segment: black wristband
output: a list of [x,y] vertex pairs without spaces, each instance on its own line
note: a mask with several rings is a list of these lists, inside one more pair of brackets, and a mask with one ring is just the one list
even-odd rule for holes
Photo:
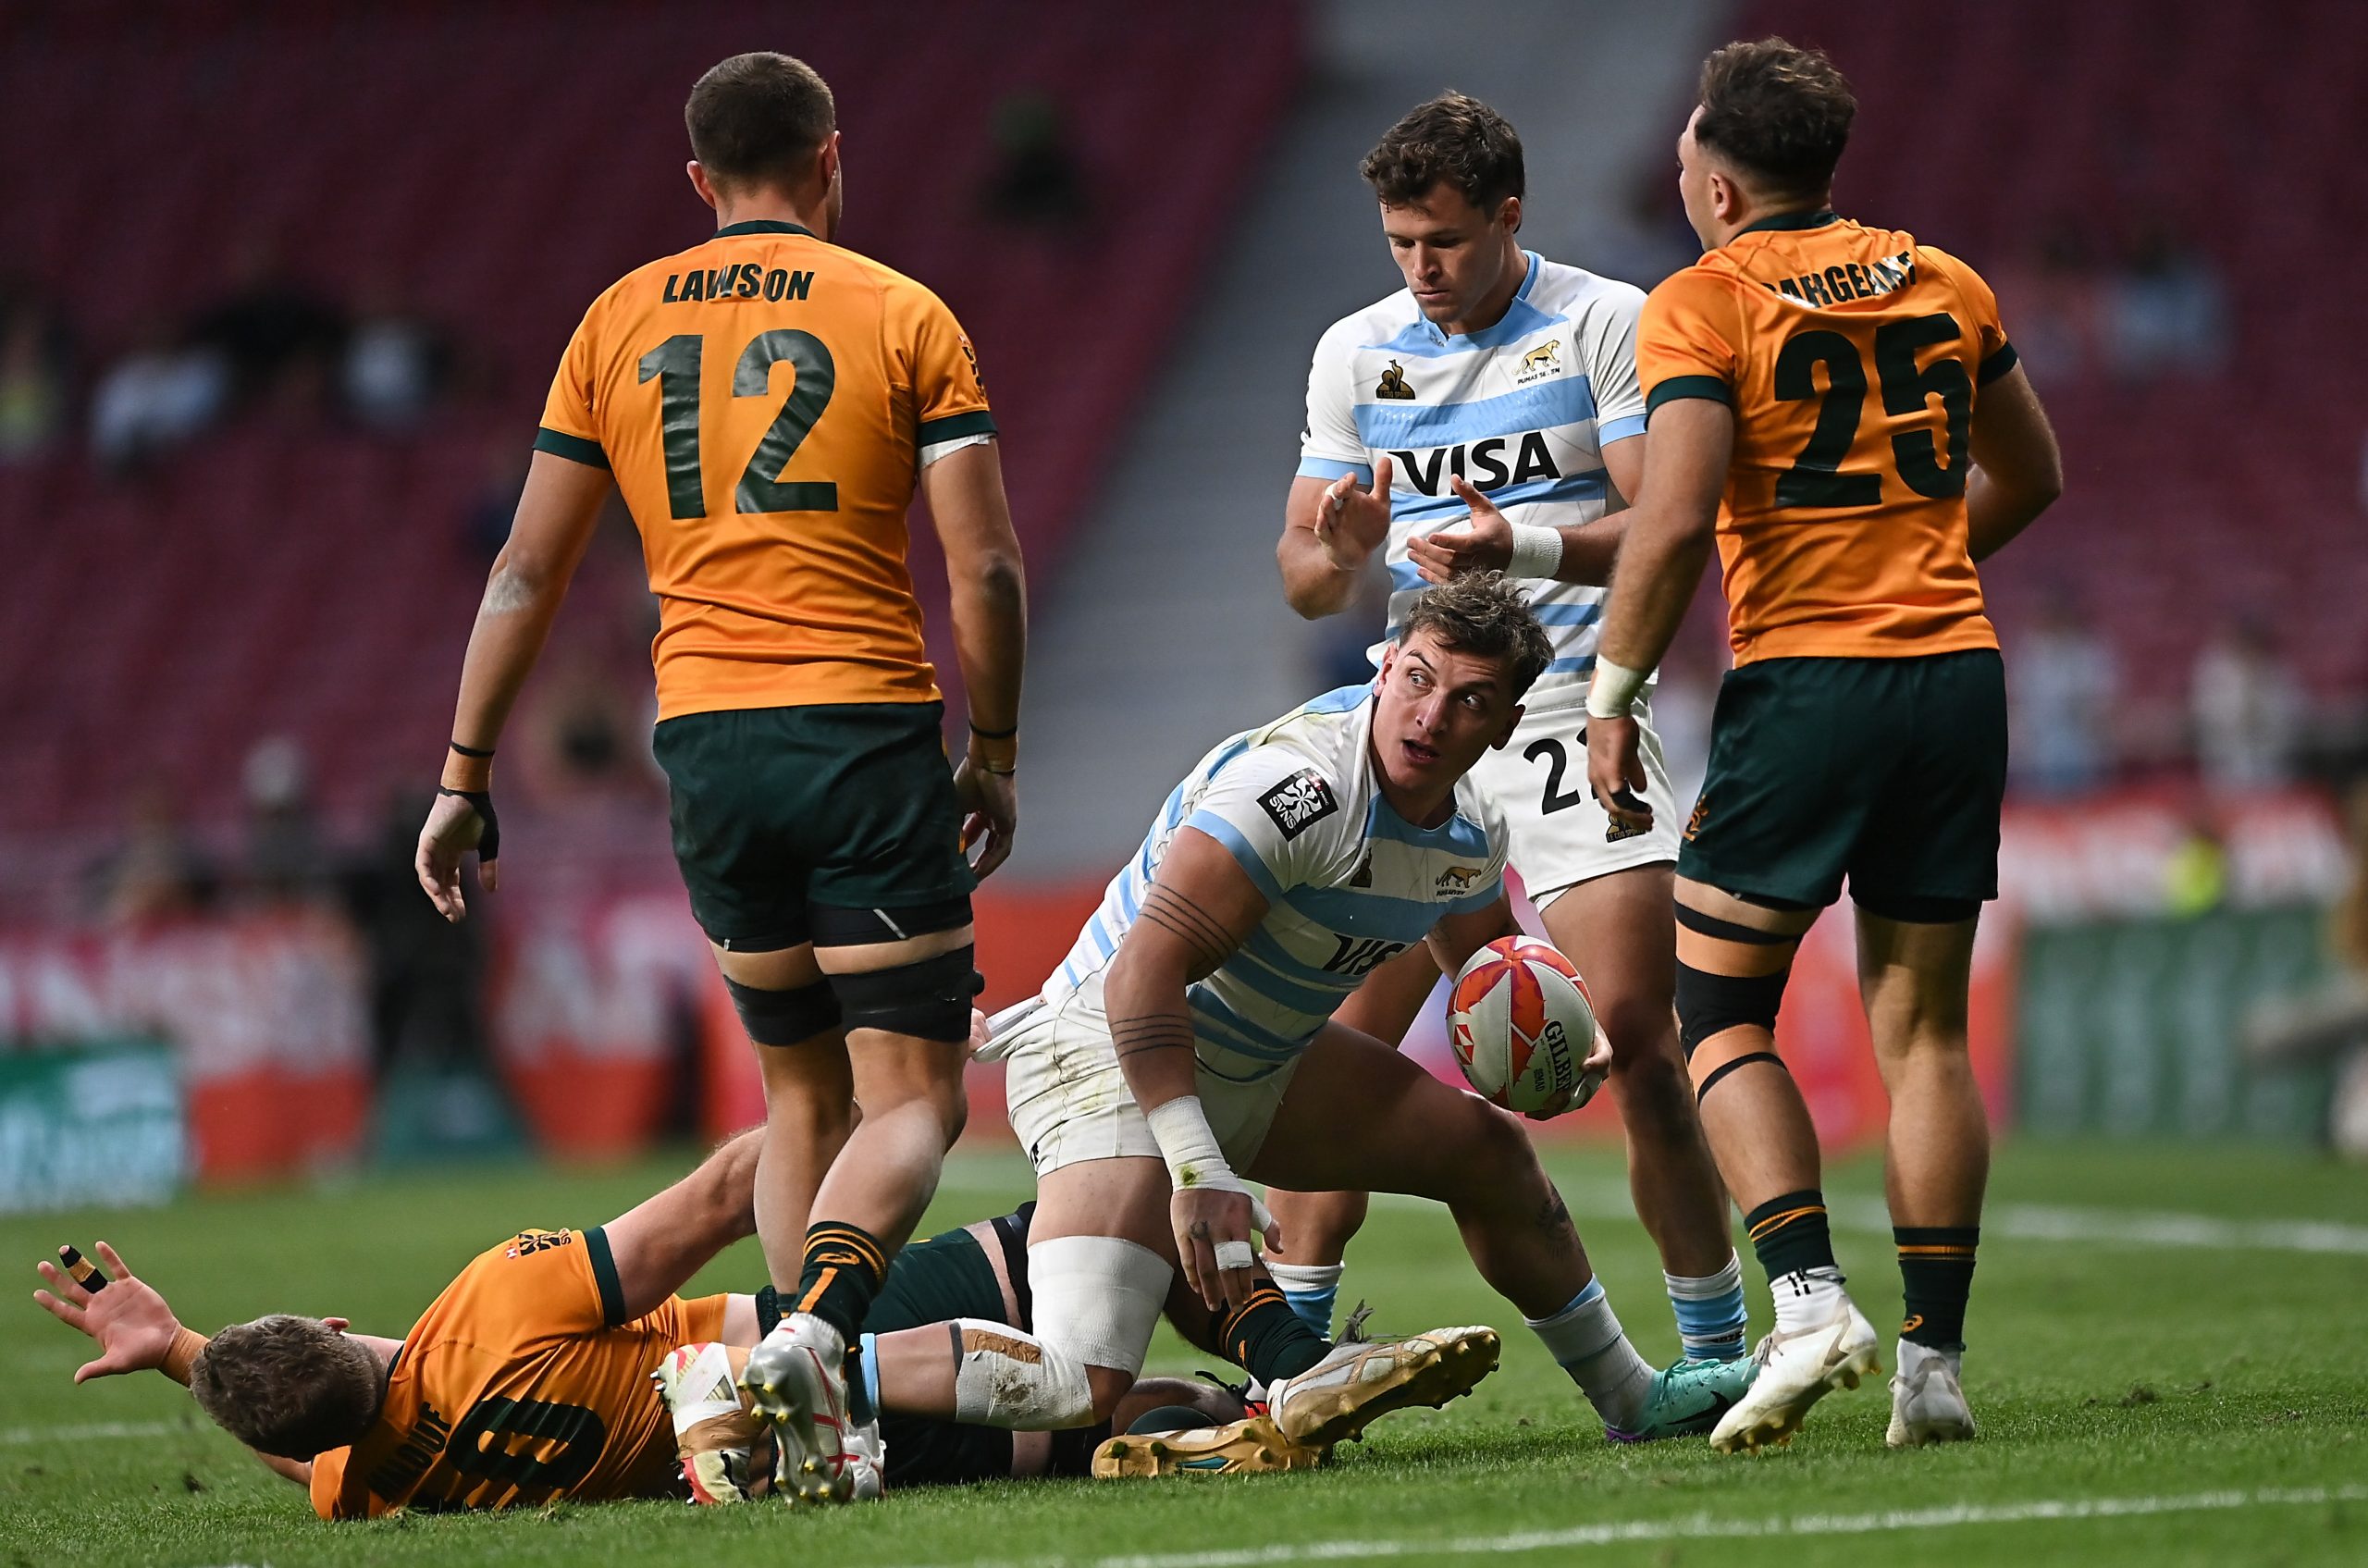
[[464,791],[452,789],[439,784],[437,791],[438,796],[453,796],[466,801],[483,821],[484,828],[475,849],[480,863],[499,859],[500,832],[498,818],[488,791]]
[[969,725],[970,733],[979,738],[988,740],[1004,740],[1016,738],[1018,731],[1018,725],[1000,730],[988,730],[980,727],[973,722]]
[[450,748],[452,752],[471,759],[492,759],[496,752],[491,748],[477,748],[464,745],[455,740],[449,743]]

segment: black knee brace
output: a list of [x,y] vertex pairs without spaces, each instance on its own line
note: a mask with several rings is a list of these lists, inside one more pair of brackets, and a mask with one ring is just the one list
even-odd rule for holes
[[727,988],[751,1040],[761,1046],[792,1046],[836,1027],[841,1021],[840,1005],[828,979],[788,990],[767,990],[745,985],[726,978]]
[[973,965],[975,947],[968,944],[931,957],[879,970],[834,975],[830,979],[849,1030],[868,1028],[937,1042],[962,1043],[969,1038],[971,1002],[984,986]]
[[1740,977],[1707,973],[1681,961],[1676,966],[1674,1001],[1680,1025],[1681,1044],[1688,1059],[1704,1041],[1728,1029],[1749,1025],[1773,1031],[1789,975],[1789,967],[1760,977]]

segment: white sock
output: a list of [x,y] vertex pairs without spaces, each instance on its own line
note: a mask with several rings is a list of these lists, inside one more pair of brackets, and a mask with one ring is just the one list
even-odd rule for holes
[[1634,1430],[1644,1413],[1655,1374],[1628,1341],[1598,1280],[1593,1278],[1569,1304],[1545,1319],[1524,1319],[1558,1363],[1570,1374],[1607,1424],[1615,1430]]
[[1788,1336],[1824,1327],[1847,1307],[1847,1299],[1843,1288],[1844,1278],[1836,1268],[1819,1267],[1783,1275],[1770,1281],[1778,1331]]
[[1899,1377],[1906,1381],[1935,1361],[1945,1364],[1952,1375],[1961,1377],[1962,1352],[1943,1351],[1903,1339],[1897,1341],[1896,1365]]
[[1332,1337],[1332,1325],[1338,1286],[1345,1266],[1341,1264],[1326,1266],[1301,1265],[1268,1260],[1265,1266],[1294,1314],[1328,1341]]

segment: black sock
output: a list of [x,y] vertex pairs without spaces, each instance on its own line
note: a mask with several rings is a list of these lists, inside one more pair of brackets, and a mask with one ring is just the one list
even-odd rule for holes
[[1822,1191],[1810,1189],[1784,1194],[1750,1211],[1745,1216],[1746,1229],[1762,1267],[1771,1282],[1788,1274],[1821,1267],[1836,1267]]
[[1329,1353],[1333,1346],[1294,1313],[1282,1291],[1270,1278],[1260,1278],[1242,1309],[1226,1314],[1217,1330],[1224,1352],[1263,1384],[1270,1385],[1307,1370]]
[[1893,1231],[1904,1288],[1906,1316],[1901,1332],[1903,1339],[1935,1350],[1962,1352],[1963,1330],[1979,1237],[1979,1227],[1957,1228],[1895,1228]]
[[877,1239],[857,1226],[835,1222],[820,1222],[810,1227],[807,1235],[796,1311],[810,1314],[832,1325],[850,1348],[856,1344],[864,1317],[886,1274],[887,1253]]

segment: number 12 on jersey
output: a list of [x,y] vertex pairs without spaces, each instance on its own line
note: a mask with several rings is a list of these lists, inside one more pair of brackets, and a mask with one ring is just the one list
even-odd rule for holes
[[[771,390],[772,366],[785,360],[796,369],[793,387],[745,466],[736,488],[734,511],[741,513],[838,511],[837,485],[831,481],[783,481],[779,477],[828,405],[835,386],[835,364],[828,347],[810,332],[778,327],[758,334],[740,352],[732,379],[734,398],[764,397]],[[691,333],[672,336],[638,361],[640,381],[660,380],[660,429],[670,511],[675,521],[707,517],[700,450],[700,387],[706,336]]]

